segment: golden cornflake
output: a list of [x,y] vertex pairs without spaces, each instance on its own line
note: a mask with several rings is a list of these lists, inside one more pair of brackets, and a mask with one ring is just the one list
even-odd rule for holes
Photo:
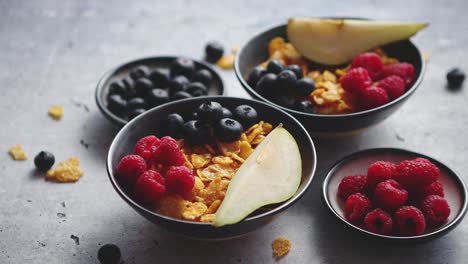
[[50,115],[53,119],[58,120],[62,118],[64,111],[63,107],[56,105],[55,106],[51,106],[48,111],[49,117]]
[[59,163],[56,167],[51,169],[47,171],[47,180],[55,181],[60,182],[77,182],[84,173],[79,166],[80,161],[79,158],[73,157]]
[[292,245],[290,241],[290,240],[281,237],[276,239],[275,239],[272,244],[273,254],[275,258],[280,258],[286,255],[290,250]]
[[27,155],[22,146],[23,145],[18,144],[13,146],[12,146],[8,151],[10,155],[11,155],[14,160],[25,160],[27,159]]
[[213,222],[215,217],[215,214],[205,214],[206,215],[202,215],[200,218],[200,222]]
[[205,187],[203,182],[199,177],[195,177],[194,189],[199,190],[205,189],[203,188]]
[[215,200],[209,207],[207,211],[207,214],[212,214],[216,212],[219,207],[221,203],[221,200]]
[[199,202],[196,202],[192,203],[187,203],[182,213],[182,217],[187,220],[194,220],[199,217],[203,215],[208,209],[206,205],[203,203]]
[[217,65],[221,68],[224,69],[232,69],[234,64],[235,56],[234,54],[226,54],[228,55],[224,55],[217,61]]
[[233,153],[238,154],[240,151],[240,141],[228,142],[226,142],[216,141],[219,151],[224,155],[228,155],[229,153]]
[[217,157],[213,157],[212,162],[216,164],[225,165],[229,165],[233,163],[234,161],[233,162],[232,158],[224,156],[215,156]]
[[241,158],[245,160],[253,151],[253,149],[249,142],[245,141],[241,141],[240,146],[240,150],[239,155]]
[[202,155],[196,154],[192,154],[191,156],[191,160],[193,167],[197,169],[202,168],[209,164],[211,159],[211,154],[209,153],[205,153],[207,154],[200,154]]
[[164,215],[178,219],[182,219],[182,213],[185,209],[188,202],[178,195],[167,195],[163,197],[157,202],[155,212]]
[[261,135],[256,136],[252,141],[252,143],[251,141],[252,145],[259,145],[265,138],[265,136],[261,134]]

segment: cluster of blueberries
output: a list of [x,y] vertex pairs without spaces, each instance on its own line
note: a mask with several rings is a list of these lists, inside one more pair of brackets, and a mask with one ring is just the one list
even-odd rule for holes
[[259,66],[255,67],[250,73],[248,77],[248,84],[256,90],[261,95],[275,103],[288,108],[293,109],[307,113],[314,113],[314,108],[312,103],[307,98],[315,88],[315,84],[313,80],[304,76],[302,69],[298,65],[294,64],[288,65],[286,68],[279,60],[270,60],[266,68]]
[[239,105],[232,111],[218,103],[213,101],[206,101],[199,106],[192,114],[184,119],[179,113],[170,113],[161,125],[166,128],[166,134],[175,138],[183,138],[193,145],[198,145],[209,144],[213,136],[217,139],[223,142],[232,142],[240,139],[242,132],[258,122],[258,116],[257,112],[253,107],[246,105]]
[[107,105],[111,112],[120,117],[129,120],[151,108],[168,102],[193,97],[204,96],[208,95],[208,88],[211,85],[213,78],[212,74],[206,69],[197,69],[193,60],[186,58],[177,58],[172,63],[169,69],[158,68],[153,70],[144,65],[133,68],[128,75],[119,81],[115,81],[110,84],[107,100]]

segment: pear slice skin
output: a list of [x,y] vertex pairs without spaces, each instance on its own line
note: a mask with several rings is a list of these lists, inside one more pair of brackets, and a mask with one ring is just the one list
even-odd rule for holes
[[302,161],[298,145],[293,136],[285,129],[280,126],[272,131],[254,151],[247,159],[235,174],[230,183],[224,199],[216,213],[213,225],[217,227],[236,223],[242,220],[257,209],[265,205],[282,202],[293,196],[296,192],[300,184],[302,175]]
[[288,38],[291,43],[303,56],[312,61],[326,65],[340,65],[351,61],[356,55],[374,48],[394,42],[410,38],[429,24],[425,23],[403,22],[370,21],[366,20],[324,19],[292,18],[288,20],[287,31]]

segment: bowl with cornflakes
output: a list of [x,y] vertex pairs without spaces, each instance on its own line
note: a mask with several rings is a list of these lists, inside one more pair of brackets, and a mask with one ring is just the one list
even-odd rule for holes
[[[318,135],[342,134],[365,129],[384,120],[402,106],[405,101],[413,94],[422,81],[425,68],[425,62],[421,52],[409,39],[405,39],[371,49],[355,55],[350,61],[336,65],[328,65],[314,62],[304,57],[288,39],[287,25],[283,24],[269,29],[256,35],[249,40],[240,48],[235,61],[235,73],[243,88],[252,96],[257,99],[276,106],[294,116],[311,132]],[[378,72],[372,72],[373,67],[380,67]],[[340,18],[334,18],[329,21],[344,21]],[[360,18],[345,21],[362,21]],[[292,89],[282,89],[288,86]]]
[[[176,234],[196,239],[211,240],[221,240],[245,235],[267,224],[301,198],[311,184],[316,169],[316,157],[315,148],[311,138],[304,127],[292,116],[280,109],[263,102],[240,98],[218,96],[203,98],[191,98],[165,104],[147,111],[129,122],[115,137],[109,149],[107,159],[107,170],[112,185],[121,198],[146,219]],[[216,225],[215,220],[230,192],[234,195],[239,191],[229,189],[232,179],[242,177],[237,172],[247,164],[258,148],[264,144],[275,131],[285,128],[297,144],[299,159],[295,161],[300,168],[297,178],[297,186],[288,198],[259,207],[243,218],[225,225]],[[223,115],[233,114],[231,118],[222,118],[218,125],[208,128],[209,124],[204,113],[215,113],[214,108],[223,107]],[[261,156],[254,158],[260,164],[268,155],[275,154],[285,160],[284,153],[274,144],[276,153],[264,150]],[[183,132],[172,129],[181,120]],[[248,203],[256,198],[247,194],[243,203]],[[248,109],[248,115],[239,114],[239,108]],[[255,171],[250,170],[248,174],[255,177]],[[222,120],[228,127],[223,127]],[[250,115],[254,111],[256,115]]]

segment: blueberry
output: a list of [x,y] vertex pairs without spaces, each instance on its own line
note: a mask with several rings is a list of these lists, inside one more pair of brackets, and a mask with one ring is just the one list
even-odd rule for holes
[[267,73],[265,68],[258,66],[251,71],[248,77],[247,81],[251,88],[252,87],[256,87],[257,84],[260,79]]
[[208,126],[200,121],[196,120],[192,120],[187,122],[183,125],[183,130],[184,138],[188,140],[191,144],[197,145],[201,145],[209,143],[210,135],[210,131]]
[[315,89],[315,83],[312,79],[305,77],[301,79],[300,79],[296,82],[295,89],[296,92],[298,96],[309,96],[311,92]]
[[191,59],[180,57],[181,58],[176,58],[172,63],[170,67],[170,73],[172,77],[180,75],[186,76],[188,78],[189,78],[194,74],[195,70],[195,63]]
[[203,103],[198,107],[196,111],[198,115],[199,120],[203,122],[210,123],[215,123],[223,117],[223,112],[221,104],[217,102],[212,101],[208,101]]
[[205,60],[211,63],[215,63],[222,57],[224,53],[224,49],[222,45],[219,42],[214,41],[207,43],[207,44],[205,48]]
[[152,81],[153,85],[157,87],[169,87],[170,81],[170,75],[168,71],[163,69],[157,69],[153,71],[150,74],[148,78]]
[[118,81],[113,81],[109,86],[109,95],[117,94],[122,96],[125,97],[127,93],[127,89],[125,87],[122,83]]
[[266,69],[268,73],[280,74],[279,73],[285,68],[281,62],[277,60],[271,60],[267,65],[267,69]]
[[255,109],[248,105],[240,105],[234,109],[234,118],[242,124],[245,129],[248,129],[258,121],[258,115]]
[[303,72],[301,68],[297,65],[295,64],[294,64],[287,66],[286,70],[287,69],[290,70],[295,73],[296,77],[296,79],[300,79],[303,78]]
[[126,108],[127,102],[125,99],[123,99],[121,95],[115,94],[109,96],[107,102],[108,100],[108,107],[112,113],[119,115],[123,113],[124,112]]
[[215,128],[215,136],[221,141],[226,142],[230,142],[234,141],[239,140],[241,135],[243,131],[243,126],[237,121],[233,119],[229,118],[224,118],[220,120],[219,121]]
[[223,118],[232,118],[233,115],[231,111],[228,109],[224,107],[222,109],[223,116],[222,114]]
[[290,88],[294,87],[295,84],[297,79],[295,74],[293,71],[289,70],[283,70],[277,77],[277,83],[279,88]]
[[190,82],[189,81],[187,78],[187,77],[181,75],[175,77],[171,80],[169,85],[171,94],[174,94],[180,91],[184,91]]
[[202,70],[197,71],[193,77],[193,81],[202,83],[203,84],[207,87],[209,87],[213,79],[212,75],[209,70],[204,69],[200,69]]
[[134,97],[136,98],[133,98],[128,101],[127,102],[127,107],[126,105],[127,112],[129,112],[135,109],[141,108],[145,109],[147,108],[147,104],[145,100],[144,99],[139,97]]
[[55,158],[53,154],[49,152],[45,151],[41,151],[36,155],[34,159],[34,163],[37,169],[40,171],[44,172],[50,169],[53,165],[55,161]]
[[296,100],[294,94],[289,91],[287,91],[280,94],[277,94],[272,97],[271,100],[277,104],[287,108],[293,108],[295,104]]
[[208,90],[204,84],[197,82],[195,82],[190,84],[186,87],[186,92],[190,93],[191,95],[195,97],[207,95],[208,94]]
[[198,116],[197,112],[191,112],[188,117],[188,120],[198,120]]
[[147,110],[140,108],[136,109],[135,109],[129,112],[128,115],[129,120],[130,120],[141,114],[145,112]]
[[135,92],[134,86],[135,84],[133,80],[130,76],[127,76],[123,78],[122,81],[123,86],[126,88],[127,92],[126,96],[124,97],[128,98],[126,99],[134,97],[136,94],[136,90]]
[[184,124],[184,120],[181,115],[180,115],[176,113],[172,113],[167,116],[166,121],[164,125],[165,128],[166,126],[167,134],[173,137],[178,137],[182,131],[183,126]]
[[192,96],[192,95],[184,91],[181,91],[177,92],[170,97],[170,100],[174,101],[184,99],[193,97]]
[[465,74],[462,70],[458,68],[454,68],[447,73],[446,77],[450,88],[457,88],[461,87],[462,84],[465,79]]
[[147,66],[141,65],[131,70],[129,75],[130,75],[131,78],[136,81],[137,80],[141,78],[145,77],[145,78],[149,76],[150,72],[150,70]]
[[98,251],[98,259],[101,264],[119,264],[123,263],[121,253],[119,247],[113,244],[104,244]]
[[276,93],[277,83],[277,77],[275,74],[271,73],[267,73],[259,80],[255,88],[255,90],[263,96],[268,97],[272,96]]
[[144,97],[150,92],[153,87],[153,83],[148,79],[146,78],[139,78],[135,83],[135,87],[136,95],[140,97]]
[[314,113],[314,107],[312,103],[308,100],[304,100],[297,103],[295,108],[299,111],[307,113]]
[[150,105],[153,107],[169,102],[169,95],[167,91],[163,89],[155,88],[157,89],[152,89],[150,93],[148,94],[147,99]]

